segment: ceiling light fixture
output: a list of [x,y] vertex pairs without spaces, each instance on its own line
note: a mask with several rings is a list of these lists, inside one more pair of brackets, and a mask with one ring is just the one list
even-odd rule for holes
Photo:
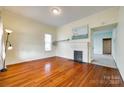
[[10,33],[14,32],[13,31],[9,29],[5,29],[6,32],[10,34]]
[[60,15],[61,13],[61,9],[58,7],[52,7],[51,10],[50,10],[52,14],[56,15]]

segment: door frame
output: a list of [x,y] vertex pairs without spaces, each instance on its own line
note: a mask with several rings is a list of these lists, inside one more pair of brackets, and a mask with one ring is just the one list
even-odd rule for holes
[[93,43],[92,38],[93,32],[95,28],[104,27],[108,26],[106,27],[111,26],[113,26],[113,28],[116,28],[118,24],[119,23],[113,23],[111,24],[103,25],[102,27],[102,25],[97,27],[93,27],[89,26],[89,37],[88,50],[88,57],[89,61],[88,59],[89,63],[92,63],[93,59],[94,60],[92,56],[94,55],[92,55],[93,53]]

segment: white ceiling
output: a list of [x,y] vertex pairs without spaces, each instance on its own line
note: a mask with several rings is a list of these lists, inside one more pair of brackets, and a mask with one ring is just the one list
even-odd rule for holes
[[93,14],[104,10],[109,8],[113,8],[109,6],[62,6],[58,7],[61,8],[62,12],[63,13],[59,16],[57,16],[51,15],[50,10],[51,6],[7,6],[5,7],[4,8],[10,11],[20,15],[23,16],[28,17],[32,19],[40,22],[46,24],[58,27],[59,26],[61,26],[68,23],[82,18]]

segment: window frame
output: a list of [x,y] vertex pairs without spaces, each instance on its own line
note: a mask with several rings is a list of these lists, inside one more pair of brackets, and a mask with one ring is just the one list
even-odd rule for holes
[[[44,50],[47,51],[52,51],[52,35],[48,33],[45,33],[44,36]],[[47,41],[46,38],[47,35],[50,36],[50,41]],[[49,47],[48,49],[47,47],[47,43]]]

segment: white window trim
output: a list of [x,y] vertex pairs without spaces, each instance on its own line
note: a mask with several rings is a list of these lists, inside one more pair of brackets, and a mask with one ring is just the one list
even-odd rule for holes
[[[52,35],[47,33],[45,33],[44,36],[44,42],[45,42],[44,46],[45,48],[44,47],[45,51],[52,51]],[[48,42],[45,40],[46,36],[46,35],[50,36],[51,41],[48,41]],[[47,50],[46,45],[47,43],[50,44],[50,48],[48,49]]]

